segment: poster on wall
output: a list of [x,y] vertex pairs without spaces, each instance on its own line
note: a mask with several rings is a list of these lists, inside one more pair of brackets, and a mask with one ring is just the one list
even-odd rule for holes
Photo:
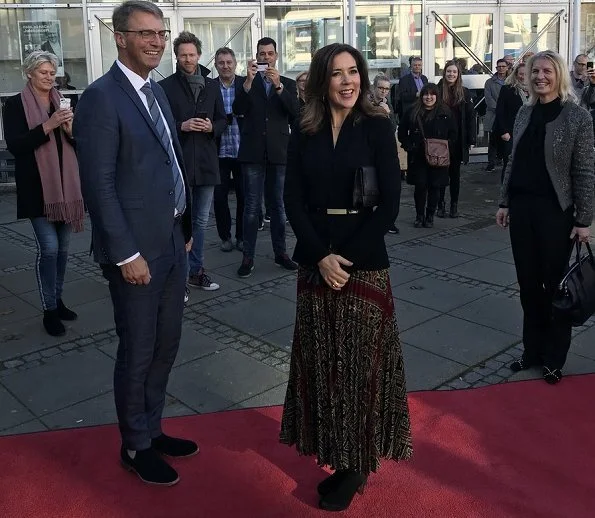
[[64,69],[62,39],[60,21],[55,20],[53,21],[18,21],[20,46],[21,54],[21,63],[32,51],[41,50],[52,53],[58,57],[58,65],[57,76],[64,76]]

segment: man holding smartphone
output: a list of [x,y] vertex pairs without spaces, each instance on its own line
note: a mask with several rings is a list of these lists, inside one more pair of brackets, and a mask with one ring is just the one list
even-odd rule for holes
[[192,211],[193,243],[188,260],[189,266],[188,285],[208,291],[219,290],[219,285],[211,280],[204,269],[204,238],[215,187],[220,181],[217,141],[228,125],[222,97],[217,81],[207,77],[210,71],[198,63],[201,55],[201,41],[193,34],[184,30],[173,42],[174,52],[177,59],[177,72],[160,82],[168,98],[175,119],[189,182],[192,192]]
[[299,112],[296,84],[292,79],[281,76],[275,65],[278,57],[276,41],[265,36],[257,44],[257,59],[248,62],[246,79],[233,104],[233,113],[243,117],[238,159],[242,166],[242,173],[244,180],[244,242],[243,259],[238,271],[239,277],[250,277],[254,268],[254,258],[262,196],[264,192],[270,212],[271,221],[270,225],[271,237],[276,265],[289,270],[297,270],[297,265],[291,260],[286,252],[285,227],[286,219],[283,201],[283,192],[290,127]]

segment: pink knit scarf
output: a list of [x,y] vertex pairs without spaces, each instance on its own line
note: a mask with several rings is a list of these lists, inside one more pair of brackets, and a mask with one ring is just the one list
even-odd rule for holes
[[[75,150],[66,137],[64,131],[60,131],[62,147],[62,172],[60,165],[54,130],[48,134],[50,140],[35,149],[35,156],[40,175],[43,193],[44,214],[50,222],[63,222],[71,224],[73,232],[79,232],[84,230],[84,207],[80,184],[78,165]],[[49,119],[48,113],[34,92],[29,81],[21,93],[26,118],[29,129],[35,128]],[[57,90],[53,88],[50,92],[50,100],[56,110],[59,109],[60,96]]]

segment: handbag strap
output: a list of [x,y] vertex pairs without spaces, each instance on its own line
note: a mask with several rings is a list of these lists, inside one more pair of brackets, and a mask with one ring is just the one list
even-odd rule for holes
[[417,119],[418,125],[423,139],[426,140],[425,133],[423,127],[422,120],[421,122],[421,118],[418,114]]

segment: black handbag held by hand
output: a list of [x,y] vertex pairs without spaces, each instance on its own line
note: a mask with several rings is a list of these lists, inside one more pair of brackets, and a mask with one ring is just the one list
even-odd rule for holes
[[572,257],[573,249],[576,249],[576,258],[574,262],[569,268],[560,282],[552,303],[553,309],[557,315],[569,319],[573,326],[582,326],[595,311],[595,260],[589,243],[585,243],[588,253],[582,257],[580,256],[581,244],[577,239],[570,252],[569,261]]
[[355,209],[370,208],[377,206],[380,200],[380,195],[376,170],[374,166],[361,166],[356,169],[354,181],[353,196],[353,206]]

